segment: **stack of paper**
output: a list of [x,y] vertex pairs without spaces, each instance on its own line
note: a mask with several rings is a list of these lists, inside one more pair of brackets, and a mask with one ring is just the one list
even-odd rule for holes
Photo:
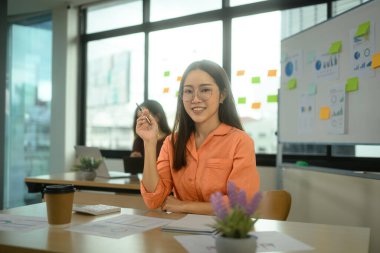
[[164,231],[177,232],[187,233],[200,234],[211,234],[216,230],[210,226],[215,223],[215,216],[201,215],[188,214],[183,218],[174,221],[162,227],[163,232]]

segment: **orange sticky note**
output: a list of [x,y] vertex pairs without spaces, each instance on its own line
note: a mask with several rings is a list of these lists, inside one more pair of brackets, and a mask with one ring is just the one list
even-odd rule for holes
[[378,68],[379,66],[380,68],[380,51],[379,53],[375,53],[372,57],[372,63],[371,67],[374,69]]
[[177,76],[177,80],[179,83],[182,79],[182,76]]
[[166,87],[163,89],[163,93],[169,93],[169,87]]
[[276,77],[277,73],[277,70],[275,69],[271,70],[268,70],[268,77]]
[[254,109],[260,109],[261,107],[261,103],[259,102],[254,102],[253,104],[252,102],[251,108]]
[[238,76],[243,76],[245,74],[245,70],[238,70],[236,74]]
[[321,107],[320,110],[319,116],[321,120],[326,120],[330,118],[330,108],[328,107]]

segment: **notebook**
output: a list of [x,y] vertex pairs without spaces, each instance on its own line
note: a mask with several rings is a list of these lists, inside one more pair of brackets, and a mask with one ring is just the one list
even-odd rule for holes
[[116,206],[105,205],[101,204],[93,205],[79,205],[77,204],[73,206],[73,209],[75,212],[88,214],[95,215],[110,214],[108,213],[120,212],[121,210],[121,208]]
[[169,224],[162,226],[161,228],[163,231],[178,232],[196,234],[211,234],[216,231],[215,230],[211,225],[215,223],[215,216],[189,214],[182,218],[169,223]]
[[[94,159],[101,159],[102,157],[101,153],[99,148],[94,147],[80,146],[75,146],[76,162],[77,164],[81,156],[82,157],[86,156],[89,157],[94,157]],[[99,167],[96,172],[97,173],[97,177],[108,178],[121,178],[130,177],[131,175],[132,174],[122,172],[114,171],[110,171],[107,167],[106,163],[103,161]]]

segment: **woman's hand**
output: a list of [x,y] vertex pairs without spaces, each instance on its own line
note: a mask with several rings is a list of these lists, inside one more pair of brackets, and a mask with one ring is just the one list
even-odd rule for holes
[[136,132],[143,140],[145,142],[157,141],[159,132],[158,129],[158,125],[154,117],[152,117],[150,113],[147,109],[143,109],[143,111],[137,115],[139,116],[137,120],[136,128]]
[[184,212],[182,208],[184,201],[182,201],[178,199],[173,196],[168,196],[161,206],[161,210],[167,212]]

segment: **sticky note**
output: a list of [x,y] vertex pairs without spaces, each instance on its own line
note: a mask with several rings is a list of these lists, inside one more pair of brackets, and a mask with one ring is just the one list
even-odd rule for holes
[[330,118],[330,108],[328,107],[321,107],[320,110],[319,116],[321,120],[326,120]]
[[164,77],[166,77],[170,76],[170,71],[165,71],[164,73]]
[[270,103],[276,103],[278,100],[278,96],[276,95],[268,95],[267,98],[267,102]]
[[273,70],[268,70],[268,77],[276,77],[277,75],[277,70],[275,69],[271,69]]
[[367,34],[368,34],[370,27],[370,21],[366,21],[368,22],[365,22],[359,25],[356,31],[355,36],[356,37],[363,36]]
[[308,95],[315,95],[317,92],[317,85],[315,83],[311,83],[310,85],[309,83],[308,90]]
[[182,79],[182,76],[177,76],[177,79],[176,79],[179,83]]
[[170,88],[166,87],[163,89],[163,93],[169,93],[169,89]]
[[293,79],[289,80],[287,86],[289,90],[295,89],[297,86],[297,81],[294,77]]
[[307,63],[311,63],[314,62],[316,56],[316,52],[315,51],[311,51],[307,53],[307,55],[306,59]]
[[246,97],[239,97],[238,100],[238,104],[246,104]]
[[262,83],[261,82],[261,80],[259,76],[255,77],[252,77],[251,82],[251,83],[256,84]]
[[180,96],[179,95],[179,91],[176,91],[176,97]]
[[245,70],[238,70],[236,74],[238,76],[243,76],[245,74]]
[[353,77],[355,78],[349,78],[346,83],[345,87],[345,91],[347,92],[351,92],[356,91],[359,89],[359,81],[358,77]]
[[380,51],[379,53],[375,53],[372,57],[372,63],[371,67],[374,69],[378,68],[379,66],[380,68]]
[[260,109],[261,107],[261,103],[259,102],[255,102],[251,104],[251,108],[254,109]]
[[336,54],[340,52],[341,50],[342,45],[342,41],[336,41],[332,43],[329,49],[328,53],[331,54]]

